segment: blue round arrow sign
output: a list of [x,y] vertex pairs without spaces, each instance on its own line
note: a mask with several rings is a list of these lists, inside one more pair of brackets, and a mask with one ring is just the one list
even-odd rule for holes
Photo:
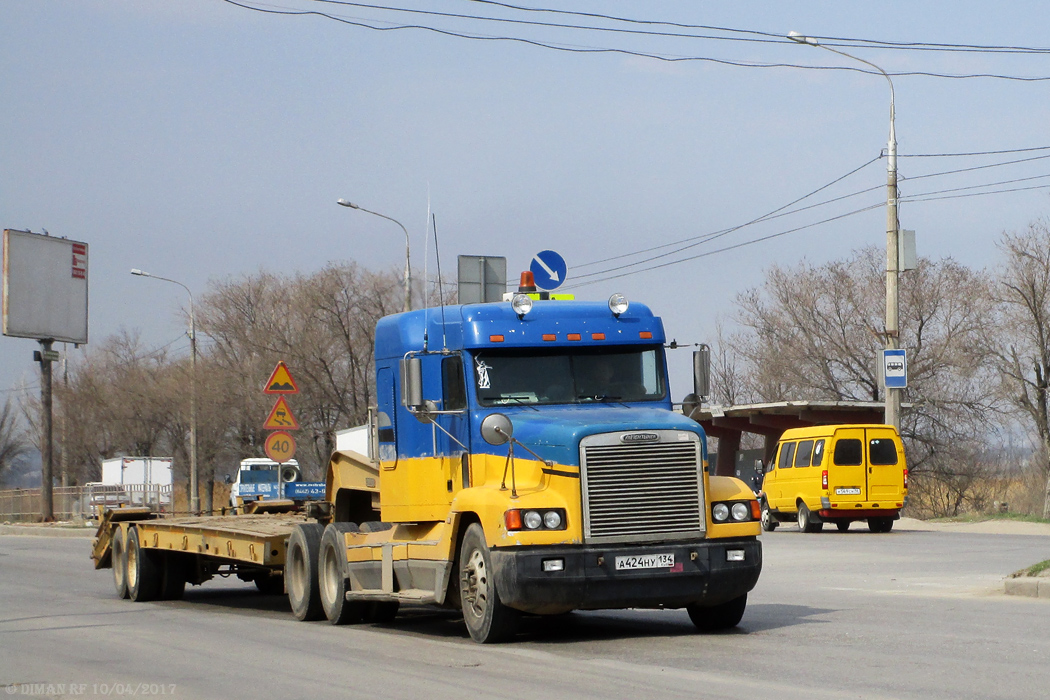
[[533,274],[536,285],[540,288],[547,290],[557,289],[565,280],[567,268],[565,261],[560,254],[551,250],[545,250],[536,254],[531,262],[530,269]]

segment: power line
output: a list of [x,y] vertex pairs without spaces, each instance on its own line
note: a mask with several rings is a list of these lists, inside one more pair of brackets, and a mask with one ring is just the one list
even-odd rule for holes
[[973,156],[996,155],[1029,152],[1045,150],[1050,150],[1050,146],[1035,147],[994,151],[951,153],[925,154],[898,154],[898,158],[932,158]]
[[[803,70],[844,71],[874,75],[883,75],[878,71],[854,66],[822,65],[737,61],[707,56],[692,56],[668,54],[659,54],[613,47],[592,47],[551,43],[522,37],[502,35],[488,35],[456,31],[420,24],[409,24],[378,26],[359,19],[349,19],[317,10],[277,9],[273,6],[262,7],[232,0],[221,1],[243,9],[269,14],[292,16],[313,15],[352,26],[377,31],[393,31],[413,29],[431,32],[445,36],[481,41],[513,42],[561,52],[595,54],[614,54],[648,58],[665,62],[703,62],[736,67],[759,68],[791,68]],[[1050,76],[1020,76],[992,73],[949,74],[924,71],[902,71],[887,73],[894,77],[929,77],[945,79],[994,79],[1024,82],[1039,82],[1050,81]],[[323,0],[328,3],[337,0]]]

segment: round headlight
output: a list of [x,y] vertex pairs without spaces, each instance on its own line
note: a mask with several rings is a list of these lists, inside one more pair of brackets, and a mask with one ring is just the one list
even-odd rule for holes
[[612,313],[617,316],[623,313],[628,309],[629,303],[625,295],[618,293],[614,293],[609,299],[609,308]]
[[559,529],[562,524],[562,515],[557,511],[546,511],[543,516],[543,520],[544,526],[548,529]]
[[511,302],[513,311],[520,317],[523,316],[531,311],[533,305],[533,301],[528,295],[519,293],[513,296]]
[[527,529],[534,530],[540,528],[543,520],[539,512],[530,510],[525,512],[523,515],[523,523]]
[[749,519],[750,515],[750,510],[747,504],[739,502],[738,503],[734,503],[731,509],[733,519],[737,521],[745,521]]
[[723,503],[713,505],[712,512],[715,522],[725,522],[729,516],[729,507]]

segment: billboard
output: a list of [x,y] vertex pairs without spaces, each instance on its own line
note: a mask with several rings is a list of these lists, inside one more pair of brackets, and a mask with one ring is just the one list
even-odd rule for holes
[[2,293],[3,335],[84,344],[88,342],[88,247],[86,243],[18,230],[3,230],[3,282]]

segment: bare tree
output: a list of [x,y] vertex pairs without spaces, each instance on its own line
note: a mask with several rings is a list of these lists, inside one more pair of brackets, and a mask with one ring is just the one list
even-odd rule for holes
[[[763,286],[738,296],[737,309],[744,330],[729,340],[732,350],[745,360],[747,394],[762,401],[777,401],[790,399],[876,401],[882,399],[877,359],[883,346],[884,254],[876,248],[864,248],[847,259],[814,267],[804,262],[792,268],[772,267]],[[901,346],[909,350],[909,384],[904,401],[910,405],[902,417],[902,435],[908,443],[910,469],[921,484],[923,479],[958,482],[961,478],[960,462],[972,463],[976,441],[987,438],[987,419],[994,405],[993,374],[987,360],[987,328],[993,317],[990,295],[984,276],[950,259],[925,260],[901,278]]]
[[997,349],[998,366],[1001,373],[1003,393],[1029,426],[1036,444],[1045,488],[1042,517],[1050,519],[1050,223],[1046,219],[1033,222],[1023,233],[1004,233],[998,245],[1005,258],[998,276],[996,290],[1001,312],[1001,331],[997,334],[1002,340]]
[[17,421],[17,413],[9,396],[0,409],[0,481],[2,481],[5,472],[17,459],[28,452],[29,447],[24,434],[19,428]]

